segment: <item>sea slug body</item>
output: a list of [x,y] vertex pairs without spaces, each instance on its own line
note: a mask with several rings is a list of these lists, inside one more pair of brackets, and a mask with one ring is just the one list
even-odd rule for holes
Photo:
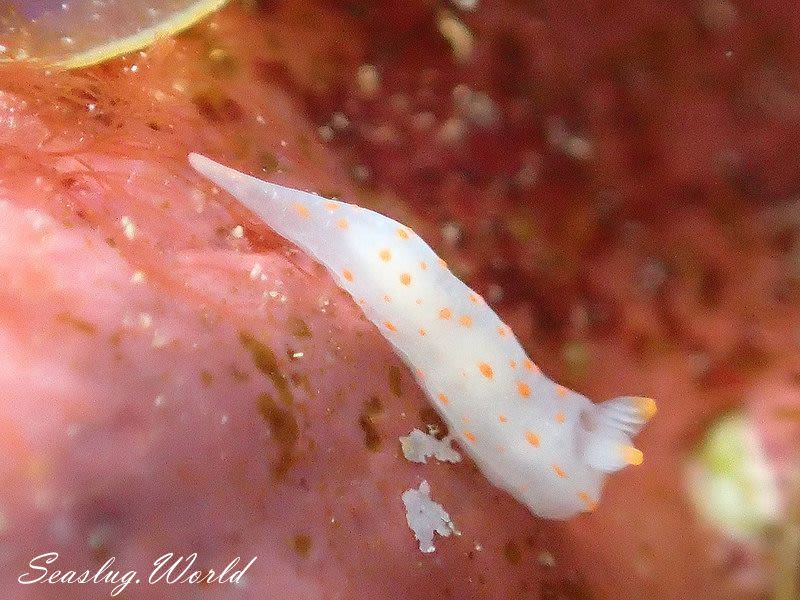
[[493,484],[507,491],[541,517],[566,518],[596,508],[605,476],[628,465],[642,463],[642,453],[632,445],[632,439],[656,412],[654,400],[633,396],[616,398],[597,404],[547,378],[526,355],[514,334],[476,293],[459,280],[421,238],[402,224],[371,210],[262,181],[224,166],[196,153],[188,157],[195,169],[260,217],[266,224],[324,265],[341,288],[345,289],[416,374],[417,380],[460,444]]

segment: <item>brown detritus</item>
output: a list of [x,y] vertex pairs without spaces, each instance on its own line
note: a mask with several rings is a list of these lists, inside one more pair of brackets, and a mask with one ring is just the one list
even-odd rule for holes
[[289,376],[294,386],[304,390],[309,397],[313,397],[313,390],[311,386],[311,382],[309,376],[304,373],[293,373]]
[[261,170],[265,175],[271,175],[284,168],[275,154],[269,151],[263,151],[259,154],[258,163]]
[[581,575],[577,574],[571,578],[564,577],[560,578],[548,579],[542,581],[540,588],[540,596],[542,600],[591,600],[593,596],[588,585]]
[[214,377],[212,373],[207,370],[202,370],[200,373],[200,380],[206,387],[210,387],[214,381]]
[[505,545],[503,549],[503,556],[507,562],[513,565],[517,565],[521,563],[522,557],[522,553],[519,547],[513,540],[509,540]]
[[292,335],[298,338],[308,338],[312,337],[312,333],[308,325],[302,318],[295,316],[290,316],[287,320],[287,324]]
[[399,367],[393,365],[388,368],[388,376],[389,388],[392,394],[397,397],[402,397],[402,373]]
[[239,335],[241,343],[250,354],[257,369],[267,376],[271,381],[275,387],[282,402],[290,407],[293,403],[294,399],[286,377],[279,368],[274,352],[264,344],[245,331],[241,331]]
[[227,124],[240,121],[244,117],[244,112],[240,104],[219,90],[210,90],[205,92],[201,92],[194,95],[193,102],[201,116],[212,123],[221,124]]
[[373,396],[365,402],[364,408],[364,412],[370,416],[376,416],[382,413],[384,409],[383,404],[379,397]]
[[216,78],[228,78],[238,73],[239,69],[239,64],[234,55],[225,49],[220,47],[214,47],[208,51],[205,57],[209,73]]
[[427,404],[421,408],[420,407],[419,415],[422,425],[421,430],[426,431],[429,425],[435,429],[437,439],[441,439],[448,435],[449,429],[436,410],[431,406]]
[[249,374],[239,369],[236,365],[231,365],[230,371],[232,378],[237,382],[245,382],[249,380]]
[[310,536],[305,534],[296,534],[291,541],[291,545],[294,551],[301,557],[306,558],[310,553],[312,545],[312,541]]
[[382,443],[382,439],[378,430],[375,424],[375,419],[382,413],[383,409],[380,399],[375,396],[365,402],[358,421],[361,428],[364,434],[365,445],[367,449],[374,452],[380,450]]
[[66,324],[83,333],[90,335],[97,335],[97,327],[93,324],[85,320],[75,316],[68,312],[63,312],[56,315],[56,320],[62,323]]
[[765,349],[762,343],[752,336],[742,336],[738,341],[725,360],[732,368],[746,375],[754,375],[763,372],[772,366],[775,362],[776,358],[773,353]]
[[279,479],[283,478],[296,460],[295,450],[299,439],[299,426],[293,413],[289,410],[281,409],[268,393],[258,395],[257,402],[259,412],[267,424],[273,437],[281,447],[278,458],[272,464],[272,471],[274,476]]
[[783,420],[800,422],[800,406],[785,405],[776,407],[774,411],[774,415],[776,419]]
[[282,62],[271,60],[259,59],[254,62],[253,67],[253,71],[256,78],[287,90],[292,90],[296,88],[293,77],[288,67]]

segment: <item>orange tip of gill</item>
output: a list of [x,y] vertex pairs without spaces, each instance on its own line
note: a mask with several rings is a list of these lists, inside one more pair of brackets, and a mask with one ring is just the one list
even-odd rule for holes
[[645,397],[638,397],[637,400],[637,407],[640,412],[642,416],[646,421],[651,419],[657,412],[657,407],[656,403],[653,399]]
[[621,450],[624,460],[627,464],[637,466],[642,464],[643,460],[643,453],[638,449],[632,446],[622,446]]

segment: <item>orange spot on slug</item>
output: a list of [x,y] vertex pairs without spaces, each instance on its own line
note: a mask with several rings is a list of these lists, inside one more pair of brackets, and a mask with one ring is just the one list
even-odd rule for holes
[[591,512],[597,509],[597,502],[592,499],[587,492],[583,491],[579,491],[577,495],[580,501],[584,503],[587,511]]
[[525,382],[519,381],[517,384],[517,388],[519,395],[526,398],[530,396],[531,392],[529,385]]
[[466,429],[463,433],[463,437],[469,441],[473,443],[477,442],[476,441],[476,436],[471,431],[467,430]]
[[411,283],[411,275],[408,273],[402,273],[400,276],[400,281],[402,285],[409,286]]
[[382,261],[387,262],[391,260],[391,253],[389,249],[383,249],[379,252],[379,256]]
[[552,468],[555,474],[560,478],[566,478],[567,476],[564,470],[558,465],[553,464]]
[[449,398],[443,393],[439,393],[437,398],[440,403],[445,406],[449,404]]
[[310,217],[310,212],[308,208],[304,204],[300,203],[293,204],[293,208],[298,215],[302,218],[306,219]]
[[439,312],[439,317],[446,320],[450,319],[452,315],[452,311],[448,308],[442,308]]
[[493,379],[493,369],[489,364],[485,363],[479,363],[479,369],[481,373],[485,378],[489,379]]
[[351,271],[347,269],[344,269],[342,273],[343,276],[346,281],[352,282],[354,279],[353,275]]
[[349,223],[347,219],[341,218],[336,221],[336,226],[340,229],[345,230],[349,228]]
[[471,317],[466,315],[464,315],[459,318],[459,324],[464,327],[468,328],[472,326],[473,321]]
[[400,238],[405,240],[409,239],[410,235],[408,231],[407,230],[402,228],[398,228],[397,230],[397,234]]
[[531,445],[535,447],[540,447],[540,440],[538,436],[534,433],[530,431],[526,431],[525,434],[526,441]]

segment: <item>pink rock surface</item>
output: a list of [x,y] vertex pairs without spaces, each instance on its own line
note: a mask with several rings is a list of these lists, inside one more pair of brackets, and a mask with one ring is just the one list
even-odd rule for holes
[[[745,205],[735,219],[694,201],[642,215],[638,198],[608,217],[598,205],[586,206],[570,187],[588,179],[579,167],[557,162],[537,204],[526,195],[492,196],[489,174],[504,169],[502,136],[485,135],[454,156],[418,149],[432,179],[390,169],[406,156],[374,155],[378,182],[397,194],[369,195],[351,183],[345,164],[370,154],[355,142],[332,149],[323,146],[303,105],[308,95],[354,107],[338,95],[340,80],[388,38],[368,39],[355,10],[288,2],[261,13],[232,7],[205,24],[149,51],[78,74],[49,76],[8,68],[0,85],[0,485],[0,598],[103,598],[111,585],[18,585],[15,580],[35,554],[57,551],[61,569],[91,570],[113,555],[119,568],[139,570],[143,582],[124,591],[128,598],[708,598],[757,598],[765,582],[741,587],[731,558],[718,556],[719,535],[700,525],[682,490],[681,458],[712,418],[745,402],[742,391],[753,371],[798,372],[791,355],[797,307],[777,297],[787,280],[787,260]],[[195,150],[272,181],[357,201],[413,225],[485,292],[494,283],[505,291],[497,307],[548,373],[596,399],[637,392],[658,398],[661,412],[640,440],[647,462],[614,477],[596,513],[564,523],[542,522],[484,480],[471,463],[414,465],[402,458],[397,438],[437,420],[404,364],[323,271],[191,172],[184,158]],[[145,585],[151,562],[165,552],[199,553],[198,568],[221,568],[235,557],[259,557],[239,586]],[[425,479],[463,535],[437,540],[437,552],[422,556],[407,526],[400,494]],[[485,28],[540,33],[544,49],[555,36],[534,17],[491,5]],[[589,358],[587,374],[569,370],[561,359],[565,341],[578,340]],[[694,179],[693,162],[674,157],[646,188],[658,188],[662,178]],[[467,237],[464,245],[448,246],[439,226],[447,212],[458,215]],[[397,35],[429,14],[427,4],[396,7]],[[692,129],[661,140],[670,149],[697,133]],[[522,238],[509,235],[508,217],[528,228]],[[479,186],[463,175],[464,165],[477,166]],[[673,123],[683,115],[678,101],[667,113]],[[399,61],[418,73],[419,55]]]

